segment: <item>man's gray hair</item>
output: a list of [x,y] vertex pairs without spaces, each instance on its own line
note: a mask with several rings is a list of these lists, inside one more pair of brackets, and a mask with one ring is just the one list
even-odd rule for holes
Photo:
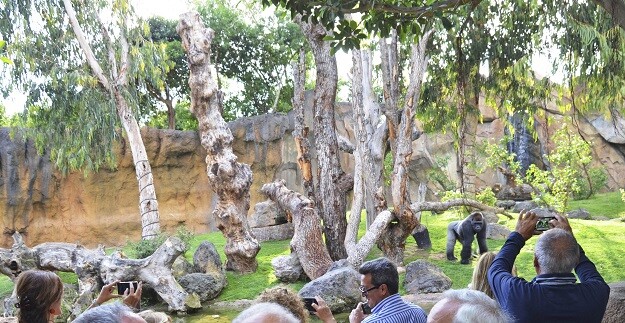
[[449,302],[461,304],[458,309],[453,319],[453,323],[504,323],[513,322],[512,318],[504,311],[503,311],[498,303],[484,293],[480,291],[468,289],[460,289],[458,290],[448,290],[443,293],[443,298],[446,298]]
[[580,253],[578,243],[571,233],[565,230],[558,228],[554,228],[544,232],[539,238],[535,246],[535,253],[540,269],[540,274],[552,274],[571,273],[579,262]]
[[263,302],[259,303],[256,303],[240,313],[232,322],[233,323],[269,322],[282,323],[299,323],[300,321],[289,310],[278,304],[269,302]]
[[83,313],[74,320],[73,323],[116,323],[121,322],[123,318],[133,314],[133,310],[120,302],[112,303],[95,307],[88,310]]

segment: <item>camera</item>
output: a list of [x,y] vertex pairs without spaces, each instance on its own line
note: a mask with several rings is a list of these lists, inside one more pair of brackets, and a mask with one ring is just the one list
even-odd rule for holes
[[363,311],[364,314],[371,314],[371,308],[368,304],[367,302],[363,302],[362,304],[361,302],[361,307]]
[[536,224],[536,231],[545,231],[549,229],[550,229],[550,227],[549,222],[554,219],[556,218],[552,216],[549,217],[543,217],[539,218],[537,223]]
[[315,308],[312,307],[312,304],[318,304],[317,300],[314,298],[303,298],[304,304],[307,310],[312,314],[316,312]]
[[124,294],[126,290],[130,289],[130,284],[134,285],[133,286],[133,290],[136,291],[138,287],[138,282],[136,281],[129,281],[125,282],[121,282],[117,283],[117,288],[119,296]]

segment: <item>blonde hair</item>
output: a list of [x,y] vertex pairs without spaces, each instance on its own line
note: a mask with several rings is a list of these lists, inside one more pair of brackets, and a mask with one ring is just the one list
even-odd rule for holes
[[[482,254],[479,258],[473,271],[471,283],[469,284],[469,288],[483,292],[491,298],[494,298],[494,295],[490,286],[488,282],[487,275],[488,270],[494,260],[496,256],[496,252],[489,251]],[[516,266],[513,265],[512,271],[512,275],[515,276],[517,275]]]

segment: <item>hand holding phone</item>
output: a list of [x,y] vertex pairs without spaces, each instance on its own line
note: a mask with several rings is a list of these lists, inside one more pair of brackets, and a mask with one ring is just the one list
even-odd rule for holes
[[[138,282],[136,281],[127,281],[125,282],[118,282],[117,285],[117,290],[119,295],[124,295],[127,290],[129,290],[129,293],[134,292],[138,289]],[[130,290],[130,286],[132,285],[132,290]]]
[[313,302],[314,304],[318,304],[317,300],[314,298],[303,298],[304,304],[309,313],[314,314],[316,311],[314,307],[312,306]]
[[364,314],[369,315],[367,314],[371,314],[371,308],[368,304],[367,302],[362,302],[361,305],[362,310]]

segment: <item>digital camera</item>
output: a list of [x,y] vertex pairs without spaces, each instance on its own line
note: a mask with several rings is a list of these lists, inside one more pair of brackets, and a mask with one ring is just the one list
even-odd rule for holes
[[536,231],[545,231],[549,229],[550,229],[550,227],[549,222],[556,218],[551,216],[552,217],[543,217],[539,218],[537,223],[536,224]]

